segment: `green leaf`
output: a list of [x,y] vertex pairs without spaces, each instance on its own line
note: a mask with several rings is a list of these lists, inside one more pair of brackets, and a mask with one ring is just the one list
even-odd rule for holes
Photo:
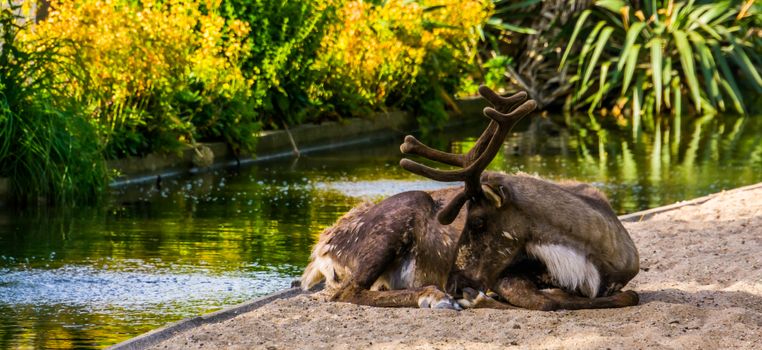
[[664,66],[662,70],[662,80],[664,88],[663,97],[664,95],[665,105],[669,108],[671,108],[670,97],[670,86],[669,82],[671,81],[672,73],[672,56],[667,56],[664,62]]
[[522,10],[530,7],[541,2],[541,0],[525,0],[514,3],[510,3],[507,5],[503,6],[496,3],[495,6],[498,9],[493,13],[497,14],[517,10]]
[[640,129],[641,117],[641,112],[643,100],[643,87],[642,89],[643,76],[639,75],[636,82],[635,86],[635,90],[633,94],[632,105],[633,131],[633,138],[636,138],[638,134]]
[[[587,91],[594,83],[592,82],[588,82],[588,83],[584,85],[580,84],[573,97],[573,100],[576,101],[584,95]],[[590,96],[583,104],[585,104],[589,103],[589,100],[594,97]],[[578,78],[577,80],[573,81],[579,82]],[[570,83],[572,79],[570,79]]]
[[762,93],[762,78],[758,73],[756,68],[746,54],[742,46],[737,44],[737,41],[732,43],[733,52],[736,53],[732,57],[744,72],[755,84],[752,84],[757,93]]
[[702,115],[713,115],[717,114],[717,109],[712,105],[711,101],[710,101],[706,99],[702,96],[701,100],[702,106]]
[[685,3],[681,2],[676,2],[673,6],[672,12],[669,21],[669,25],[667,29],[668,32],[673,32],[676,28],[680,28],[681,24],[680,18],[679,18],[681,14],[686,13],[682,10]]
[[[729,94],[734,101],[738,101],[740,108],[736,105],[736,110],[742,113],[745,113],[745,109],[740,90],[737,84],[721,49],[718,43],[714,43],[711,47],[714,59],[721,72],[724,79],[722,79],[720,84],[729,92]],[[727,87],[724,86],[726,83]]]
[[691,93],[692,100],[694,101],[697,111],[701,112],[700,91],[695,71],[693,55],[693,51],[687,39],[685,32],[678,30],[673,33],[673,34],[678,52],[680,57],[681,65]]
[[427,7],[426,7],[421,11],[425,13],[428,12],[432,12],[437,10],[442,9],[447,7],[447,5],[435,5]]
[[625,95],[633,76],[637,63],[638,56],[641,45],[636,43],[629,52],[626,58],[626,63],[624,73],[624,80],[622,88],[622,95]]
[[[723,40],[721,35],[714,29],[716,28],[709,26],[711,25],[703,24],[699,24],[699,26],[711,36],[715,39],[720,41]],[[719,28],[717,29],[721,29],[723,28]]]
[[637,21],[632,24],[627,32],[624,46],[621,53],[620,60],[617,66],[617,70],[622,70],[625,60],[624,58],[628,56],[631,49],[634,43],[646,23]]
[[663,76],[662,67],[662,40],[657,37],[650,41],[651,48],[651,60],[652,78],[654,86],[656,112],[659,113],[660,111],[662,99],[662,74]]
[[[674,109],[673,107],[674,114],[677,120],[681,114],[682,102],[682,96],[680,86],[681,86],[680,81],[680,77],[676,76],[672,82],[672,88],[674,92]],[[675,132],[679,132],[678,128]],[[676,137],[680,137],[677,134]]]
[[735,17],[737,15],[737,11],[736,10],[732,10],[728,7],[727,7],[723,9],[725,10],[721,10],[721,15],[717,17],[712,19],[711,21],[707,22],[708,25],[713,26],[717,25],[722,24],[731,18]]
[[584,61],[587,55],[590,51],[593,46],[593,44],[602,28],[604,27],[605,23],[604,21],[599,21],[593,29],[585,41],[584,45],[581,49],[578,59],[578,75],[580,71],[581,73],[581,69],[584,65]]
[[475,27],[481,41],[484,42],[486,41],[486,37],[482,26],[480,25]]
[[720,95],[715,75],[717,75],[716,65],[713,59],[710,51],[703,41],[701,37],[692,33],[691,34],[699,56],[699,62],[707,93],[713,106],[720,106],[724,109],[722,105],[722,99]]
[[584,10],[581,14],[575,25],[573,32],[567,43],[567,47],[562,57],[561,61],[559,65],[559,71],[564,67],[565,63],[579,33],[585,22],[587,18],[592,12],[589,10]]
[[604,95],[607,91],[610,85],[607,81],[608,72],[612,62],[611,61],[607,61],[603,63],[602,62],[599,75],[598,90],[590,107],[591,111],[596,106],[598,106]]
[[737,95],[733,88],[726,79],[719,78],[719,84],[725,91],[731,99],[734,107],[736,111],[742,114],[746,114],[740,95]]
[[538,32],[533,29],[528,27],[524,27],[507,23],[502,22],[502,20],[497,18],[492,18],[487,21],[487,24],[495,28],[508,31],[525,34],[535,34]]
[[708,11],[715,9],[718,6],[714,5],[708,5],[702,5],[696,6],[694,10],[690,12],[687,16],[687,20],[686,22],[689,30],[695,30],[699,24],[699,20],[700,16],[704,15]]
[[625,1],[619,0],[599,0],[594,2],[595,6],[603,8],[608,10],[617,14],[619,14],[620,9],[626,5]]
[[[697,7],[697,10],[693,12],[696,14],[701,14],[694,21],[705,24],[708,24],[719,17],[721,15],[728,12],[728,2],[716,2],[718,3],[709,4]],[[702,11],[698,11],[698,9],[705,7]],[[694,17],[693,13],[691,17]]]
[[607,41],[613,31],[613,27],[605,27],[601,32],[595,45],[595,48],[587,67],[584,76],[582,84],[585,85],[590,78],[599,58],[600,58],[602,51],[606,47]]

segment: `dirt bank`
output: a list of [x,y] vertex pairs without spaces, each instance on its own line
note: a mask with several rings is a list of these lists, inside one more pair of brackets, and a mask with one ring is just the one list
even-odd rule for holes
[[307,295],[276,301],[250,312],[220,323],[205,325],[180,334],[157,345],[156,349],[228,349],[357,348],[391,349],[402,348],[438,349],[569,348],[703,348],[757,348],[762,338],[762,186],[752,190],[723,193],[704,203],[656,215],[645,221],[625,224],[639,248],[641,256],[641,273],[627,286],[641,294],[641,305],[624,309],[541,312],[517,310],[468,310],[460,312],[440,310],[374,308],[341,303],[323,302]]

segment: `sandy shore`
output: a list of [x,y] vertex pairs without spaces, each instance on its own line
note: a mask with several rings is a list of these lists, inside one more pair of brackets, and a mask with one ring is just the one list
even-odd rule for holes
[[726,192],[698,206],[691,206],[653,216],[646,221],[625,224],[639,249],[641,257],[641,272],[625,289],[633,289],[641,295],[641,305],[620,309],[548,312],[479,309],[462,311],[411,309],[386,309],[320,301],[318,297],[305,295],[274,302],[253,311],[223,322],[205,325],[180,334],[157,345],[156,349],[260,349],[326,348],[349,349],[367,348],[380,349],[413,348],[423,349],[584,348],[674,348],[678,349],[759,348],[762,343],[762,189]]

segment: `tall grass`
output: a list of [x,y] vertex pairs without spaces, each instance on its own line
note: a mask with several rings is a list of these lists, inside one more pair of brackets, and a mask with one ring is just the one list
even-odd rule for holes
[[60,97],[63,87],[54,80],[53,69],[69,69],[75,66],[58,53],[63,43],[38,41],[21,43],[18,36],[23,27],[23,20],[20,15],[21,8],[9,0],[0,9],[0,177],[10,178],[13,197],[20,202],[41,202],[74,203],[96,199],[106,186],[108,177],[93,128],[78,112],[74,102]]

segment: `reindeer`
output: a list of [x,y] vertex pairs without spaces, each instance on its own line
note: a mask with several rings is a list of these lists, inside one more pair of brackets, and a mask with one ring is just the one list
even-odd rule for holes
[[[483,85],[478,92],[494,106],[485,108],[484,114],[492,120],[468,154],[452,154],[430,148],[411,136],[407,136],[400,148],[402,152],[461,168],[457,170],[438,170],[404,158],[399,164],[406,170],[433,180],[446,182],[463,181],[464,186],[432,191],[409,191],[392,196],[376,204],[363,204],[353,209],[321,234],[301,280],[301,287],[306,291],[324,279],[334,301],[385,307],[409,307],[458,309],[462,307],[521,308],[540,310],[610,308],[637,305],[638,297],[634,291],[620,291],[639,272],[638,250],[603,194],[587,184],[572,182],[553,183],[527,174],[511,175],[484,171],[500,149],[507,134],[518,120],[532,112],[537,106],[523,91],[504,98]],[[493,291],[498,298],[487,297],[485,291]],[[463,295],[458,301],[450,295]]]

